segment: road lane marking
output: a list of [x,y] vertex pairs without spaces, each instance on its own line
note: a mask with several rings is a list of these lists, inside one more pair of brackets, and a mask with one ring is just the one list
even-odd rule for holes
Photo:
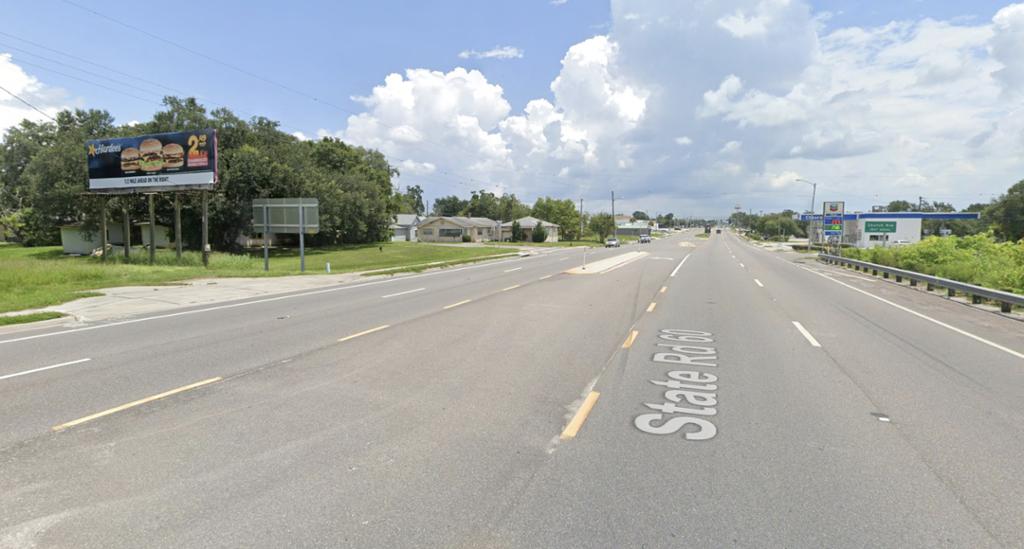
[[443,307],[444,310],[446,310],[454,308],[463,305],[472,301],[472,299],[467,299],[462,301],[461,301]]
[[741,268],[745,268],[745,265],[741,262],[740,261],[739,265]]
[[542,276],[537,280],[544,280],[552,277],[554,275],[549,274],[549,275]]
[[346,341],[365,335],[372,333],[389,328],[391,325],[382,325],[377,327],[373,328],[357,333],[338,339],[338,342],[342,342]]
[[501,291],[503,292],[512,290],[520,287],[519,283],[502,289]]
[[627,349],[631,347],[635,340],[638,334],[638,330],[632,330],[627,338],[622,345],[622,349]]
[[662,286],[659,292],[659,293],[663,293],[662,294],[666,293],[667,289],[667,286]]
[[414,293],[425,290],[427,288],[419,288],[415,289],[396,293],[380,296],[384,299],[386,299],[403,295]]
[[560,436],[560,440],[565,440],[575,438],[599,397],[600,393],[592,390],[585,399],[580,408],[569,423],[566,426]]
[[997,343],[971,333],[903,306],[841,281],[803,266],[799,266],[800,268],[870,297],[940,326],[975,340],[989,346],[1007,353],[1018,358],[1024,359],[1024,354]]
[[649,313],[654,311],[657,304],[656,302],[651,302],[649,306],[647,307],[646,311]]
[[689,257],[688,253],[675,268],[672,272],[671,271],[670,277],[675,277],[677,273]]
[[764,286],[764,285],[759,279],[755,278],[754,280],[755,282],[758,286],[763,288]]
[[0,376],[0,381],[21,376],[62,367],[78,364],[90,361],[90,357],[81,359],[33,369],[15,373],[2,376]]
[[84,327],[32,335],[4,340],[0,340],[0,345],[25,341],[54,336],[64,335],[157,320],[230,309],[252,305],[267,303],[322,294],[406,281],[413,279],[447,274],[502,265],[521,259],[519,257],[489,262],[483,262],[470,266],[413,275],[350,285],[344,284],[324,289],[280,295],[271,297],[231,303],[203,308],[131,319]]
[[523,268],[521,267],[518,267],[510,269],[503,271],[506,273],[508,273],[520,270]]
[[565,261],[569,259],[568,257],[563,257],[558,260],[560,261]]
[[809,332],[802,324],[797,321],[792,321],[793,324],[808,341],[812,346],[817,347],[821,347],[821,345]]
[[119,412],[193,389],[221,381],[223,377],[215,377],[187,385],[158,394],[112,408],[87,416],[65,423],[52,427],[52,431],[59,431]]

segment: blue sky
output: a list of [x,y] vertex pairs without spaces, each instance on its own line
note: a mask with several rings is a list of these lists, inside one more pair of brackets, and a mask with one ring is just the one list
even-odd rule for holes
[[[402,184],[423,184],[431,197],[478,188],[512,191],[529,200],[544,195],[588,198],[600,208],[609,189],[617,189],[628,208],[681,210],[698,215],[727,213],[739,201],[756,210],[799,206],[806,191],[796,178],[819,178],[826,198],[847,198],[865,208],[877,201],[926,195],[960,204],[992,197],[1021,176],[1022,100],[1012,92],[1018,69],[997,70],[1021,56],[1007,53],[1021,36],[1023,11],[1006,2],[802,0],[727,0],[701,4],[679,0],[586,0],[448,1],[302,2],[300,10],[284,3],[226,1],[197,4],[196,15],[182,8],[173,25],[151,23],[138,2],[77,3],[299,91],[302,96],[189,53],[60,0],[7,3],[0,27],[0,54],[11,54],[0,76],[46,110],[68,105],[108,109],[120,122],[149,119],[164,94],[193,94],[210,107],[226,105],[243,117],[258,113],[281,122],[283,129],[310,137],[328,134],[383,150],[403,171]],[[505,46],[522,53],[510,58],[459,57],[464,50],[484,51]],[[40,48],[38,44],[113,67],[136,78],[107,72]],[[0,96],[0,127],[12,124],[22,107]],[[386,75],[417,68],[438,72],[402,77],[385,85]],[[130,97],[75,79],[71,75],[142,97]],[[365,105],[350,98],[371,95],[378,93]],[[842,106],[828,98],[856,98]],[[40,55],[78,67],[58,66]]]

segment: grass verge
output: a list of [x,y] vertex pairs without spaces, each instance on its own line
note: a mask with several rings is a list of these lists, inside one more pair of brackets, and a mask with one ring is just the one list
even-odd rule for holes
[[4,316],[0,316],[0,326],[4,326],[55,319],[65,316],[64,314],[57,312],[44,311],[42,312],[20,315]]
[[[264,272],[262,253],[240,254],[212,253],[209,269],[203,267],[200,252],[186,252],[179,263],[173,251],[157,250],[155,266],[148,265],[148,255],[140,251],[127,260],[122,256],[110,257],[105,264],[99,258],[64,256],[60,247],[27,248],[7,245],[0,248],[0,313],[49,306],[96,294],[93,290],[119,286],[160,285],[194,278],[217,277],[250,277],[300,275],[298,251],[293,249],[272,249],[269,272]],[[326,263],[331,263],[332,274],[384,269],[398,269],[435,262],[478,261],[488,257],[507,252],[507,248],[436,246],[424,243],[389,242],[378,244],[306,249],[306,268],[308,274],[326,273]]]

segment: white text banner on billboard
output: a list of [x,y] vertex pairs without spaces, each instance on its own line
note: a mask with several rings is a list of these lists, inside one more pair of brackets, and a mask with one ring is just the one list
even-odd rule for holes
[[130,137],[92,140],[86,142],[90,191],[103,192],[131,192],[137,189],[147,191],[195,189],[210,189],[217,181],[217,137],[215,129],[144,135]]

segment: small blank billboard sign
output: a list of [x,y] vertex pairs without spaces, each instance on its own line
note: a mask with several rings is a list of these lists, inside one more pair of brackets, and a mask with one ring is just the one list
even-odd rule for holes
[[217,180],[217,135],[214,129],[194,131],[140,135],[131,137],[89,140],[85,144],[88,167],[89,190],[93,192],[122,193],[145,191],[212,189]]
[[[272,199],[253,199],[253,230],[289,234],[297,234],[301,232],[312,234],[319,232],[318,198],[276,198]],[[303,214],[300,220],[300,209]]]

